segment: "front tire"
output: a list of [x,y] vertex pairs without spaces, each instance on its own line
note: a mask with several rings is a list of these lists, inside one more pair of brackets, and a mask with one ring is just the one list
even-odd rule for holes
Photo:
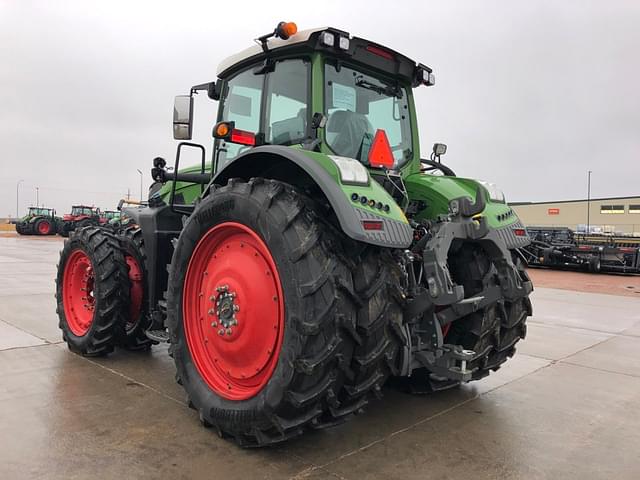
[[340,406],[338,398],[353,352],[353,341],[347,330],[355,324],[355,304],[345,291],[353,291],[351,274],[341,258],[338,234],[324,227],[316,213],[292,187],[276,181],[253,179],[247,183],[232,180],[203,200],[186,223],[178,241],[170,269],[168,296],[168,323],[177,377],[205,426],[215,426],[221,434],[231,436],[241,445],[254,446],[276,443],[300,434],[308,427],[319,427],[333,419],[332,408]]

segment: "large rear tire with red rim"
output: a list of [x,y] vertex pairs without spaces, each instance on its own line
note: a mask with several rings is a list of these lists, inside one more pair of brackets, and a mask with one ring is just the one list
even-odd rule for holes
[[63,338],[71,351],[86,356],[98,356],[112,352],[122,334],[128,312],[129,279],[125,261],[118,240],[110,233],[96,227],[89,227],[74,232],[61,251],[56,282],[57,311]]
[[203,200],[186,223],[178,240],[170,269],[167,303],[171,350],[177,369],[177,379],[187,391],[189,404],[198,411],[203,425],[216,427],[221,435],[232,436],[240,445],[255,446],[276,443],[300,434],[307,427],[322,427],[349,417],[356,408],[343,408],[338,397],[350,372],[349,366],[353,355],[356,314],[352,276],[344,259],[339,232],[326,227],[305,198],[287,184],[270,180],[253,179],[247,183],[233,180]]

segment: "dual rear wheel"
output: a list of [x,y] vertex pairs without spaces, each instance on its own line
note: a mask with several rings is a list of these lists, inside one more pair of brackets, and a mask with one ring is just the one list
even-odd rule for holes
[[136,248],[134,236],[127,232],[118,236],[97,227],[86,227],[72,233],[61,251],[56,282],[57,313],[64,340],[72,351],[87,356],[98,356],[110,353],[117,346],[135,350],[148,349],[152,342],[143,334],[147,325],[146,306],[146,295],[144,285],[144,259]]

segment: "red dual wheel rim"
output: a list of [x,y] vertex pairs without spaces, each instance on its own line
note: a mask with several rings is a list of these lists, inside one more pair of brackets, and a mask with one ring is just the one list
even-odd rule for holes
[[38,233],[42,235],[47,235],[50,233],[51,227],[50,223],[46,221],[43,221],[38,224]]
[[126,324],[126,329],[127,333],[131,332],[137,325],[141,315],[144,291],[142,270],[140,265],[136,258],[130,255],[125,255],[125,260],[129,268],[130,292],[129,318]]
[[197,370],[210,388],[219,395],[230,400],[246,400],[258,394],[268,382],[277,364],[281,348],[284,331],[284,304],[281,283],[273,257],[264,241],[249,227],[235,222],[224,222],[210,229],[199,241],[189,262],[184,282],[183,307],[184,329],[188,347]]
[[94,290],[95,280],[92,264],[86,253],[78,249],[71,252],[64,268],[62,293],[63,297],[63,306],[67,323],[72,333],[77,336],[84,336],[90,328],[93,321],[95,306]]

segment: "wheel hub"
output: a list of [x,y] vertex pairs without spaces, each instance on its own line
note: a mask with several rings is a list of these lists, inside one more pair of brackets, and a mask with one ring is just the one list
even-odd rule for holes
[[218,321],[213,321],[211,327],[221,327],[218,331],[218,335],[233,335],[233,327],[238,326],[238,320],[236,314],[240,310],[240,306],[235,301],[237,294],[229,289],[228,285],[223,285],[216,287],[217,296],[211,296],[215,304],[215,308],[210,310],[209,313],[214,315]]

